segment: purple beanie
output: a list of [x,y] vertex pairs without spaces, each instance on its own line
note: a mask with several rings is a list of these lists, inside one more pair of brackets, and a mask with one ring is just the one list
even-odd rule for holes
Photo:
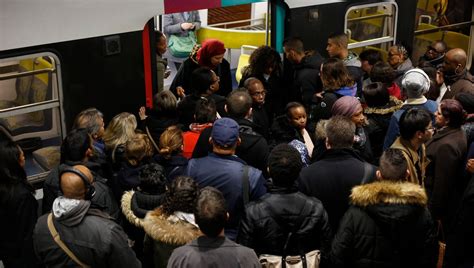
[[334,103],[332,107],[331,112],[333,116],[338,115],[340,115],[350,117],[355,113],[360,106],[361,105],[359,100],[355,97],[349,96],[344,96],[342,97],[341,97]]

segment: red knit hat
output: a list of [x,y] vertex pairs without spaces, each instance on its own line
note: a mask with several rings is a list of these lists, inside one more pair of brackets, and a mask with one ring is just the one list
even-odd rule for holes
[[202,47],[198,50],[197,54],[197,58],[199,65],[208,67],[213,69],[216,67],[212,65],[211,61],[211,57],[218,55],[224,54],[226,51],[224,44],[224,43],[216,39],[207,39],[202,43]]

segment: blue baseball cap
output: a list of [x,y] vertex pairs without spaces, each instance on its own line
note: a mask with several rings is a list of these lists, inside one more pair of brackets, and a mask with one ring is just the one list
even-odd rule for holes
[[212,130],[211,136],[214,143],[223,147],[232,147],[237,141],[239,137],[239,126],[236,121],[230,118],[220,118],[215,121],[213,125]]

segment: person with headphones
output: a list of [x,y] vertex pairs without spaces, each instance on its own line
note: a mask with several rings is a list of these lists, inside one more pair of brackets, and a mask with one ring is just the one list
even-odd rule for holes
[[449,50],[444,58],[444,62],[442,68],[444,76],[444,80],[448,88],[447,92],[444,94],[443,99],[451,99],[459,93],[464,92],[474,94],[474,78],[468,71],[466,67],[467,59],[467,54],[463,49],[459,48],[456,48]]
[[384,142],[383,149],[384,151],[389,148],[400,134],[399,126],[399,122],[401,115],[411,108],[421,108],[426,110],[430,113],[434,126],[434,114],[438,108],[437,101],[429,100],[423,95],[429,91],[430,85],[430,79],[424,71],[418,68],[414,68],[405,73],[402,78],[401,83],[404,94],[407,98],[403,104],[400,110],[396,111],[392,116],[390,122]]
[[55,199],[51,213],[43,215],[36,224],[33,236],[33,244],[38,258],[45,267],[70,267],[74,266],[85,267],[142,267],[128,243],[128,239],[122,228],[106,213],[91,207],[91,200],[95,194],[93,175],[85,165],[66,166],[60,170],[59,185],[59,196]]

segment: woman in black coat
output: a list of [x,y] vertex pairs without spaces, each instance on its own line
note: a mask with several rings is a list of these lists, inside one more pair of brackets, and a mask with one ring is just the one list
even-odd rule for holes
[[223,43],[216,39],[206,39],[200,48],[196,47],[188,59],[186,59],[180,67],[170,87],[170,91],[178,98],[184,98],[185,96],[193,93],[190,78],[193,71],[199,67],[208,67],[216,73],[220,80],[220,90],[216,93],[222,96],[225,96],[232,91],[232,81],[229,61],[223,58],[226,51]]
[[342,219],[338,231],[333,240],[330,257],[335,267],[434,267],[437,255],[437,244],[434,225],[427,207],[427,197],[423,187],[412,183],[405,182],[408,175],[407,168],[407,163],[401,151],[394,149],[388,149],[381,157],[379,170],[377,172],[378,181],[354,187],[350,199],[351,206]]
[[17,144],[10,140],[0,140],[0,220],[0,260],[2,260],[5,267],[37,267],[36,258],[33,249],[32,236],[38,215],[38,205],[34,195],[34,189],[27,181],[27,177],[24,169],[25,161],[25,157],[22,150]]

